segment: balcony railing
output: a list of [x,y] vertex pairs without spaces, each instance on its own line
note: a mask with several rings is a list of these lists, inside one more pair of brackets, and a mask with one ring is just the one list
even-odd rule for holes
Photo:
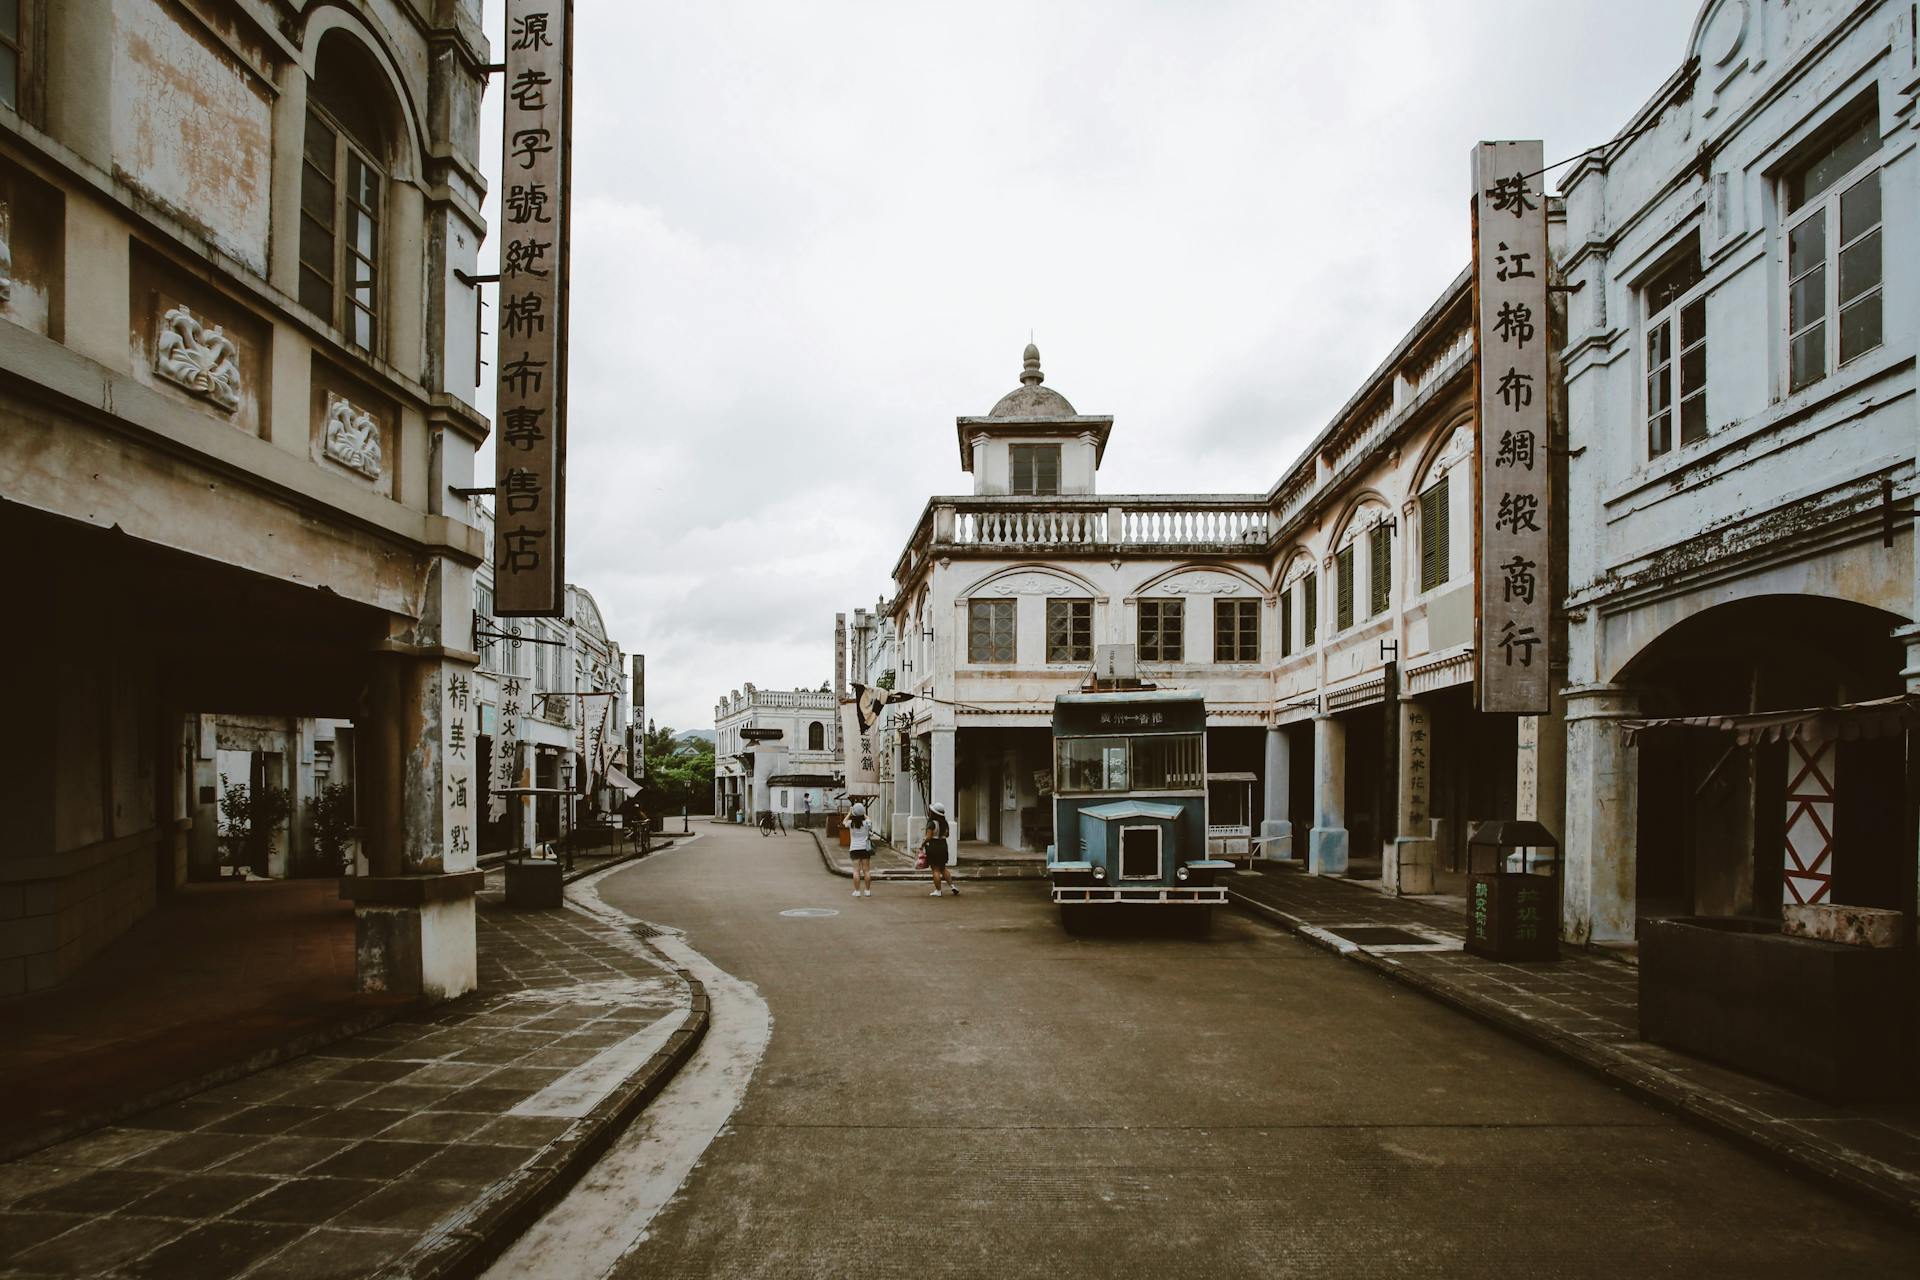
[[[958,497],[934,500],[906,555],[911,556],[933,546],[974,549],[1040,550],[1110,547],[1153,547],[1219,553],[1263,548],[1270,529],[1266,499],[1259,495],[1200,495],[1154,496],[1087,495],[1034,497]],[[927,520],[931,521],[931,538],[922,537]]]

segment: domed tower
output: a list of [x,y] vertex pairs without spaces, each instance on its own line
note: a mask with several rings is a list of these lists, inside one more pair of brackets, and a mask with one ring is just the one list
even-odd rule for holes
[[956,419],[961,466],[973,476],[975,495],[1092,494],[1095,490],[1095,477],[1113,422],[1112,416],[1080,415],[1062,394],[1045,386],[1038,348],[1030,342],[1025,349],[1019,387],[1004,395],[985,417],[962,416]]

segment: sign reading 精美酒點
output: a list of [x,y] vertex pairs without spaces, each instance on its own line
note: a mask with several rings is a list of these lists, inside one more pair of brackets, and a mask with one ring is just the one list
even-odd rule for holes
[[1474,286],[1476,358],[1475,408],[1478,459],[1476,697],[1481,711],[1529,714],[1546,713],[1550,698],[1548,637],[1550,620],[1548,440],[1549,362],[1547,212],[1539,141],[1480,142],[1473,155]]
[[494,550],[496,613],[501,616],[560,616],[565,612],[564,577],[567,328],[572,36],[572,0],[506,0],[503,153],[501,193],[495,450],[496,522]]

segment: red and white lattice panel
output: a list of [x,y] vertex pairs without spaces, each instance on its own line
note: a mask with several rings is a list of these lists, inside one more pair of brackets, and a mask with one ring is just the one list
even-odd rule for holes
[[1783,902],[1789,904],[1816,903],[1827,900],[1832,872],[1836,745],[1833,740],[1788,740]]

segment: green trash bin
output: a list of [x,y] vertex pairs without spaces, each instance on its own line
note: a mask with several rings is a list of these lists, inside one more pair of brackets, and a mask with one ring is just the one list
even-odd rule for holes
[[[1506,961],[1559,959],[1559,929],[1561,894],[1561,862],[1558,842],[1542,824],[1533,821],[1503,820],[1476,824],[1468,839],[1467,952],[1488,958]],[[1535,870],[1538,861],[1530,851],[1552,850],[1549,872]],[[1509,868],[1508,850],[1527,850],[1519,870]],[[1476,870],[1476,854],[1493,853],[1491,870]]]

